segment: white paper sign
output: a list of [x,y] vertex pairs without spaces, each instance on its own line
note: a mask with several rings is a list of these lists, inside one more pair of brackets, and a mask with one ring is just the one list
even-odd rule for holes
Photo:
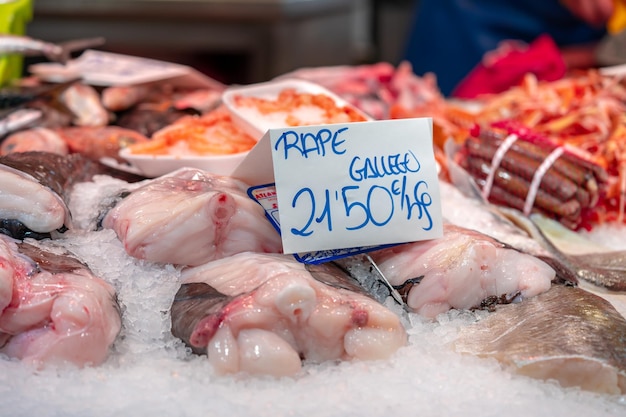
[[196,70],[188,66],[157,60],[94,50],[87,50],[78,57],[64,65],[56,63],[42,63],[29,66],[29,71],[34,74],[60,81],[64,78],[71,78],[81,77],[84,82],[91,85],[104,86],[135,85],[166,80],[171,84],[183,87],[199,87],[212,88],[220,91],[226,88],[223,84],[200,73]]
[[416,241],[441,237],[443,230],[436,163],[434,157],[432,138],[432,118],[419,118],[316,126],[270,129],[269,133],[284,251],[290,253]]

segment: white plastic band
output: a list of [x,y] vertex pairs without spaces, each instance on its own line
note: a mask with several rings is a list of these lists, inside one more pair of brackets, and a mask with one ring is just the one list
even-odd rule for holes
[[530,214],[541,182],[545,174],[555,162],[564,152],[564,147],[557,147],[543,161],[534,174],[526,197],[523,212],[527,217]]
[[617,216],[617,222],[621,224],[624,222],[624,210],[626,203],[626,166],[623,162],[619,168],[619,213]]
[[498,169],[503,158],[506,153],[518,138],[518,135],[512,134],[507,136],[496,151],[492,159],[491,164],[490,171],[488,175],[485,183],[482,189],[482,194],[485,199],[488,199],[492,188],[496,170]]

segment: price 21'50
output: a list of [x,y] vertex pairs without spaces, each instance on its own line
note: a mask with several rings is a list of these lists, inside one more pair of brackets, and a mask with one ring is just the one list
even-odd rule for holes
[[387,186],[377,184],[364,189],[360,186],[355,185],[345,186],[338,190],[325,189],[317,195],[311,188],[305,187],[299,190],[294,196],[291,203],[292,207],[309,214],[300,228],[294,227],[289,231],[295,236],[311,236],[319,226],[324,227],[328,232],[332,232],[337,221],[349,231],[359,230],[369,226],[380,227],[384,226],[400,215],[407,220],[415,219],[419,220],[423,230],[428,231],[433,227],[433,221],[428,209],[433,201],[428,191],[428,184],[424,181],[418,181],[413,187],[409,189],[406,176],[394,180]]

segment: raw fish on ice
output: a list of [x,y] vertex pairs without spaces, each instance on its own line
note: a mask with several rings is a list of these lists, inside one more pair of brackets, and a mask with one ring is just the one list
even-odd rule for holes
[[487,357],[493,357],[518,373],[536,378],[557,380],[562,386],[571,387],[576,386],[586,390],[611,394],[626,394],[626,321],[609,302],[598,296],[579,288],[555,285],[547,292],[513,305],[499,306],[496,311],[472,325],[463,328],[455,345],[456,351]]
[[[586,256],[567,254],[554,244],[548,232],[547,219],[535,213],[527,217],[517,210],[502,207],[498,208],[486,202],[475,193],[475,189],[466,178],[461,177],[455,181],[459,187],[440,180],[440,191],[442,198],[442,213],[445,219],[452,223],[476,230],[486,234],[525,253],[538,257],[555,269],[559,281],[574,283],[583,280],[613,291],[624,291],[626,287],[626,262],[624,262],[624,253],[618,252],[603,255],[593,254]],[[567,229],[568,236],[564,238],[579,242],[582,237]],[[588,251],[592,252],[598,250],[590,246]],[[559,233],[565,233],[564,227]]]
[[[61,228],[71,226],[71,219],[66,200],[73,185],[91,174],[85,160],[79,156],[63,156],[47,152],[25,152],[10,154],[0,157],[0,218],[5,220],[18,222],[30,230],[39,233],[48,233]],[[24,236],[12,236],[19,239]]]
[[443,238],[409,243],[371,252],[370,256],[378,266],[381,272],[402,295],[411,310],[427,317],[433,317],[450,309],[468,309],[500,303],[506,303],[535,296],[548,290],[556,274],[549,265],[537,258],[517,251],[482,233],[445,223]]
[[107,358],[110,348],[121,328],[121,319],[113,288],[103,280],[93,275],[89,269],[75,258],[65,254],[56,254],[26,243],[22,243],[0,234],[0,353],[32,363],[37,367],[53,364],[69,363],[77,366],[96,365],[101,364]]
[[102,224],[104,228],[113,229],[122,242],[128,254],[136,258],[155,262],[194,266],[237,253],[246,251],[270,253],[283,252],[280,236],[267,219],[261,206],[246,195],[246,184],[233,179],[190,168],[183,168],[170,174],[157,178],[134,190],[105,215]]
[[386,359],[407,343],[407,335],[398,315],[361,292],[344,272],[329,265],[304,266],[289,255],[242,253],[182,271],[183,283],[174,300],[171,311],[172,333],[183,340],[197,353],[206,353],[216,372],[224,374],[242,372],[280,376],[296,375],[301,369],[303,360],[316,363],[330,360],[371,359]]
[[[555,231],[554,226],[547,226],[545,216],[534,213],[526,216],[518,210],[504,207],[496,207],[485,200],[471,176],[450,158],[447,162],[449,175],[454,185],[442,180],[440,184],[443,217],[452,223],[480,231],[523,252],[536,256],[545,261],[557,271],[557,276],[560,281],[574,283],[584,280],[598,286],[615,291],[624,291],[626,287],[626,275],[624,266],[606,265],[593,261],[593,256],[589,257],[572,256],[559,248],[548,235]],[[452,141],[445,144],[448,156],[454,152]],[[570,230],[571,239],[566,237],[567,240],[580,241],[580,237]]]
[[[64,156],[48,152],[21,152],[0,156],[0,233],[6,234],[17,239],[22,239],[26,237],[41,238],[50,237],[51,232],[72,227],[71,216],[68,206],[72,189],[76,183],[91,180],[96,174],[113,174],[115,170],[76,154]],[[124,178],[129,178],[129,174],[124,174]]]

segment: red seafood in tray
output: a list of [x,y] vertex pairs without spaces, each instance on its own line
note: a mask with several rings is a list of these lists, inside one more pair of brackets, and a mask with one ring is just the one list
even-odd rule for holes
[[224,103],[231,112],[234,122],[250,135],[258,140],[268,129],[293,126],[357,122],[368,121],[372,118],[338,96],[321,86],[307,81],[291,79],[281,80],[241,87],[234,87],[226,90],[223,96]]
[[155,177],[169,173],[183,167],[193,167],[203,169],[221,175],[230,175],[256,144],[256,140],[245,132],[234,123],[230,114],[222,105],[221,106],[200,116],[184,116],[171,124],[153,133],[151,140],[143,143],[137,143],[120,150],[119,156],[130,163],[144,175],[148,177]]

